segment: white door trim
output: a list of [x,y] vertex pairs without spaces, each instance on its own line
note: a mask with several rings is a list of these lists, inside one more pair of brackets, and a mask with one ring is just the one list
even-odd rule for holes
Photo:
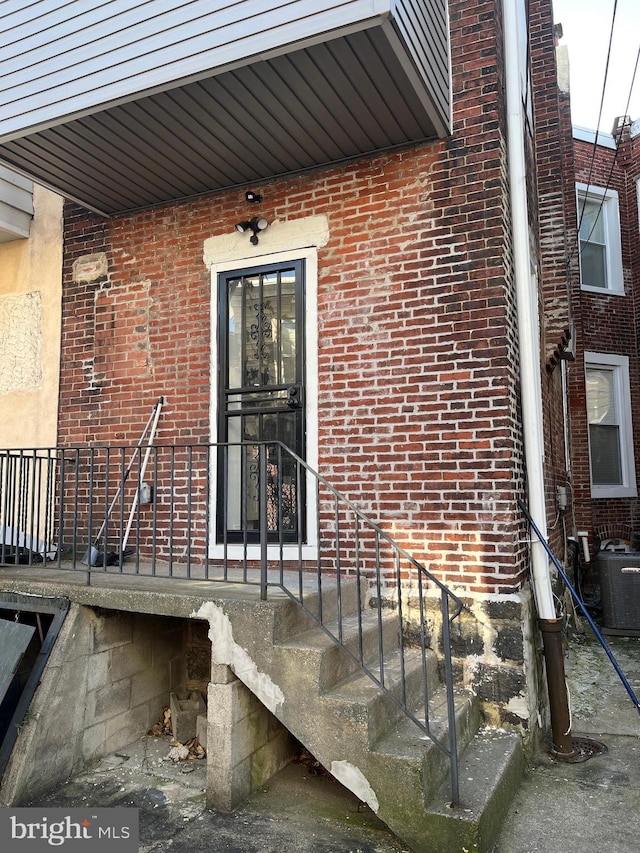
[[[294,260],[304,260],[305,290],[305,348],[306,462],[312,469],[317,470],[318,456],[318,326],[317,303],[318,265],[317,248],[328,241],[328,224],[325,216],[316,216],[285,223],[277,223],[259,235],[260,243],[254,247],[245,235],[214,237],[204,241],[204,260],[211,273],[211,324],[210,441],[217,442],[218,414],[218,327],[218,274],[262,265],[283,263]],[[316,493],[315,482],[307,478],[307,541],[302,548],[302,558],[306,560],[317,559]],[[211,524],[210,558],[220,558],[225,555],[230,559],[260,559],[260,545],[225,545],[215,543],[215,524]],[[300,553],[299,546],[284,545],[284,558],[297,559]],[[217,483],[217,453],[211,453],[211,484]],[[210,499],[210,518],[216,519],[217,490],[213,487]],[[269,558],[280,558],[280,546],[269,547]],[[270,233],[273,226],[275,233]]]

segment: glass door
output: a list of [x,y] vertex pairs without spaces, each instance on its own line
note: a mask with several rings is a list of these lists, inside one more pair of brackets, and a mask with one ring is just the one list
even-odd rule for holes
[[270,538],[275,541],[298,542],[303,535],[304,502],[302,469],[276,442],[280,442],[303,459],[305,450],[304,387],[304,289],[302,261],[225,273],[219,275],[219,415],[218,440],[226,446],[220,450],[218,463],[217,540],[231,542],[257,542],[259,537],[260,509],[259,442],[266,442],[267,464],[267,521]]

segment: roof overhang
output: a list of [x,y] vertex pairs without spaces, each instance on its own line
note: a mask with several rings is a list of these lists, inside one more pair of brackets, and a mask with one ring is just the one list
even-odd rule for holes
[[[301,0],[292,3],[236,2],[194,19],[189,30],[175,25],[154,42],[149,17],[144,38],[125,30],[137,53],[123,54],[124,23],[115,17],[73,22],[69,7],[85,5],[73,0],[64,5],[68,17],[57,24],[65,36],[47,38],[45,27],[39,40],[25,30],[24,47],[31,47],[4,60],[0,51],[0,78],[7,82],[0,94],[0,159],[66,197],[102,214],[113,214],[302,171],[423,140],[445,136],[450,130],[450,87],[447,0],[348,0],[342,3]],[[187,8],[213,5],[152,0],[142,5],[115,0],[102,6],[126,6],[141,16],[168,6],[187,17]],[[109,27],[114,44],[103,48],[100,63],[90,38],[98,26]],[[245,7],[235,43],[224,42],[239,7]],[[203,30],[209,32],[208,48],[194,59],[196,41],[202,48]],[[260,6],[262,23],[249,13]]]

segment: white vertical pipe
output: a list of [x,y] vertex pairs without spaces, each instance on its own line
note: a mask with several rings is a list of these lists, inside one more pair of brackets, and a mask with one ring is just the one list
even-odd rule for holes
[[[547,536],[544,484],[544,454],[542,400],[540,372],[540,344],[537,289],[537,284],[532,274],[529,237],[524,136],[524,118],[519,74],[517,0],[503,0],[503,7],[509,178],[511,205],[514,268],[516,289],[525,459],[527,472],[529,512],[543,536]],[[548,560],[544,547],[533,535],[531,550],[533,587],[539,618],[556,619]]]

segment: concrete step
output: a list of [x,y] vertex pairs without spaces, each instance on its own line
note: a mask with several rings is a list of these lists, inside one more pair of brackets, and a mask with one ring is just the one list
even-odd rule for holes
[[[369,780],[380,779],[386,793],[380,800],[379,817],[417,853],[450,853],[464,850],[490,853],[524,770],[522,740],[519,734],[478,728],[480,717],[476,700],[464,691],[456,695],[456,730],[458,739],[460,803],[454,807],[451,803],[452,798],[449,756],[408,721],[403,721],[374,747],[369,768]],[[444,743],[448,741],[446,699],[442,697],[439,706],[436,700],[430,726],[436,739]]]
[[320,621],[325,624],[335,622],[339,617],[344,619],[365,609],[366,601],[366,582],[362,580],[359,586],[355,578],[342,579],[339,586],[334,578],[323,577],[320,585],[317,578],[314,574],[305,575],[301,591],[298,575],[287,573],[284,578],[284,588],[291,597],[273,601],[275,609],[274,630],[274,640],[281,641],[288,639],[311,628]]
[[[396,775],[401,785],[408,768],[417,768],[420,774],[424,802],[430,802],[438,788],[444,783],[450,773],[448,712],[445,686],[440,685],[431,698],[429,705],[428,735],[409,718],[404,717],[373,746],[372,754],[382,770]],[[456,712],[456,731],[458,756],[464,752],[478,730],[481,722],[478,704],[468,690],[456,690],[454,696]],[[424,723],[424,708],[415,709],[415,717]]]
[[[360,674],[348,678],[324,695],[313,698],[314,708],[310,709],[311,697],[294,724],[285,723],[296,736],[337,779],[374,808],[378,817],[417,853],[449,853],[466,850],[489,853],[505,816],[523,770],[523,757],[520,734],[478,730],[480,715],[477,700],[465,690],[456,692],[456,729],[458,744],[461,804],[451,808],[450,759],[414,722],[403,716],[395,704],[367,677]],[[439,686],[429,703],[431,735],[448,748],[448,723],[445,690]],[[407,672],[410,684],[416,671],[410,665]],[[421,669],[417,656],[413,662]]]
[[[520,735],[501,732],[479,732],[480,715],[476,698],[461,689],[456,694],[456,708],[461,806],[450,807],[449,756],[432,741],[448,745],[448,723],[445,692],[439,681],[436,655],[427,653],[430,737],[405,715],[400,705],[404,700],[411,709],[424,703],[423,660],[420,648],[399,649],[397,619],[392,610],[383,618],[384,680],[390,695],[362,670],[353,671],[354,662],[309,616],[294,612],[299,605],[284,599],[277,601],[224,603],[225,619],[230,620],[234,647],[241,647],[235,673],[269,707],[277,718],[337,779],[367,804],[416,853],[488,852],[516,787],[523,765]],[[359,655],[362,646],[375,679],[382,674],[378,657],[378,621],[376,611],[365,609],[357,616],[357,606],[362,601],[355,584],[344,584],[341,591],[342,614],[341,623],[342,638],[350,652]],[[321,594],[339,611],[338,592],[327,584]],[[338,633],[338,621],[327,622],[326,629]],[[356,608],[350,616],[345,613],[345,601]],[[321,593],[306,589],[308,602]],[[415,713],[423,719],[424,709]]]
[[[299,603],[300,589],[297,573],[285,572],[284,577],[284,587],[279,593],[274,586],[269,592],[268,601],[251,599],[242,595],[242,588],[237,585],[237,595],[215,599],[215,605],[231,619],[234,634],[247,649],[257,644],[270,646],[287,640],[315,627],[321,613],[324,622],[330,623],[338,618],[338,614],[345,618],[354,614],[365,605],[364,580],[359,591],[356,579],[343,580],[339,588],[334,578],[324,578],[320,589],[314,574],[304,575],[302,595],[303,607]],[[275,583],[279,573],[272,573],[271,582]]]
[[[360,671],[360,661],[376,665],[380,652],[380,643],[382,643],[383,654],[390,654],[398,650],[398,621],[392,613],[384,614],[381,621],[374,610],[365,610],[336,621],[325,623],[324,628],[317,624],[281,643],[289,655],[297,660],[297,670],[304,674],[309,683],[314,682],[319,693],[324,693],[354,673]],[[347,654],[332,637],[340,638]]]
[[[384,682],[387,693],[366,673],[359,670],[338,683],[323,696],[338,724],[343,720],[352,725],[354,738],[356,734],[368,749],[379,740],[397,721],[405,716],[398,702],[414,708],[422,699],[424,681],[422,652],[418,649],[405,649],[403,654],[397,649],[387,654],[384,663]],[[435,690],[438,685],[437,662],[435,655],[428,651],[426,656],[427,682]],[[382,676],[380,667],[377,661],[370,666],[370,673],[379,680]],[[404,689],[402,675],[404,671]]]
[[[524,756],[521,736],[516,733],[485,729],[477,732],[459,762],[460,802],[457,807],[451,807],[451,794],[447,781],[442,785],[425,811],[424,827],[414,836],[403,828],[403,838],[412,845],[416,853],[448,853],[465,850],[489,853],[493,847],[524,773]],[[428,826],[428,843],[424,844],[425,831]],[[388,821],[390,828],[396,830]]]

